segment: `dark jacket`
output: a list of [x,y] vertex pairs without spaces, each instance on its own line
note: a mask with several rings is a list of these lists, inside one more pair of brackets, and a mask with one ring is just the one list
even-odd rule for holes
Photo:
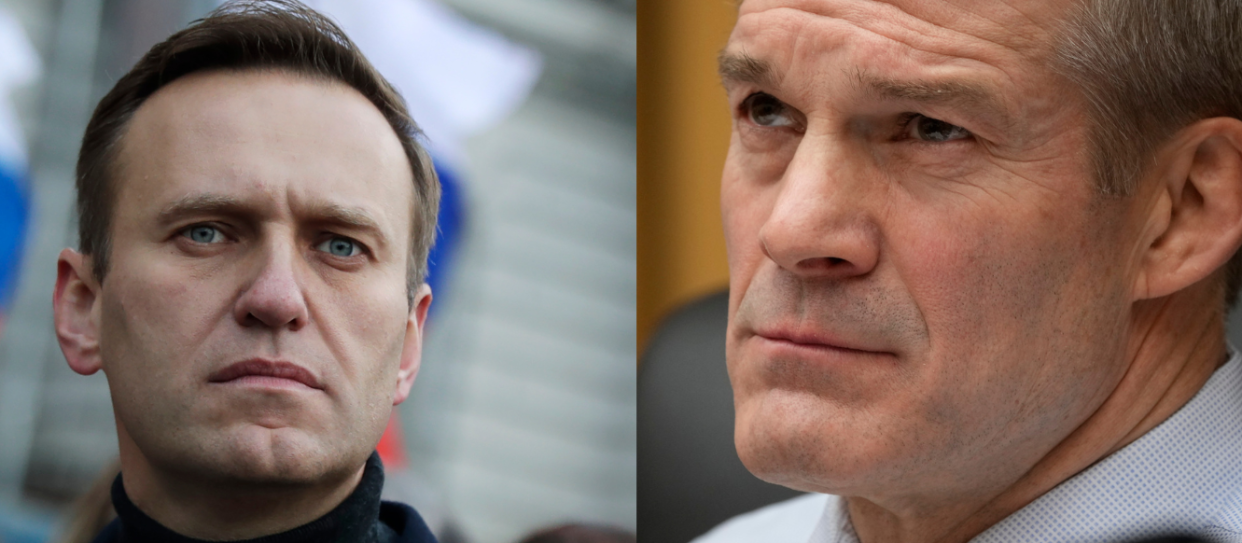
[[[368,461],[361,481],[355,491],[331,512],[305,525],[280,533],[241,542],[248,543],[438,543],[418,513],[413,508],[400,503],[379,501],[383,483],[383,468],[376,453]],[[149,517],[135,506],[126,495],[120,474],[112,485],[112,500],[119,517],[111,523],[94,539],[93,543],[199,543],[203,540],[185,537],[170,530]]]

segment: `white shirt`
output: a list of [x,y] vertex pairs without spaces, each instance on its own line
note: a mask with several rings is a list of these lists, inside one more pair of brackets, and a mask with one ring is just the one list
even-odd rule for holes
[[[1242,543],[1242,358],[1234,349],[1230,360],[1216,371],[1200,391],[1173,416],[1127,446],[1067,480],[971,540],[976,543],[1066,543],[1130,541],[1170,534],[1194,535],[1218,543]],[[808,494],[733,518],[697,539],[692,543],[858,543],[841,497],[821,494]]]

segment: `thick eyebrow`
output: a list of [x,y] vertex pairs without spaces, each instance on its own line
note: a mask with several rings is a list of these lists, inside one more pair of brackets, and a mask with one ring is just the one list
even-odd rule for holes
[[377,244],[382,248],[386,248],[388,244],[388,238],[379,224],[365,209],[327,203],[329,204],[310,205],[310,213],[317,222],[339,224],[351,229],[365,231],[375,238]]
[[185,216],[214,214],[231,215],[238,215],[253,214],[255,210],[238,199],[229,196],[216,194],[191,194],[173,201],[162,208],[157,215],[157,224],[164,226],[170,225]]
[[961,80],[900,80],[878,77],[859,70],[851,78],[860,90],[888,99],[950,106],[970,111],[977,111],[990,118],[998,120],[1004,125],[1010,124],[1010,114],[998,96],[987,87],[976,82]]
[[748,83],[763,85],[771,85],[774,81],[774,74],[770,64],[766,61],[754,57],[744,53],[732,53],[725,51],[721,51],[718,56],[718,69],[722,83],[726,87],[737,84]]

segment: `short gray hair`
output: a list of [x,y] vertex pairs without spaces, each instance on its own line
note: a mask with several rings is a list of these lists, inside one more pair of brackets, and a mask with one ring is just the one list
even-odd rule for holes
[[[1114,196],[1128,196],[1152,162],[1152,153],[1174,133],[1197,120],[1213,117],[1242,118],[1242,0],[1087,0],[1067,22],[1054,54],[1054,68],[1082,88],[1091,120],[1091,161],[1102,194]],[[1232,307],[1242,283],[1242,256],[1235,254],[1227,264],[1226,307]]]

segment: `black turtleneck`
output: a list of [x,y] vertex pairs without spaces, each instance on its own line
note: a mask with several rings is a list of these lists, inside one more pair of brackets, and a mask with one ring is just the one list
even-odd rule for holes
[[[435,543],[435,539],[417,513],[406,505],[379,500],[384,480],[383,468],[378,455],[373,453],[366,464],[362,478],[356,489],[337,507],[325,515],[309,523],[284,532],[238,542],[245,543]],[[122,476],[118,475],[111,488],[111,498],[119,517],[96,538],[94,543],[208,543],[204,540],[186,537],[170,530],[145,514],[129,500],[122,482]]]

